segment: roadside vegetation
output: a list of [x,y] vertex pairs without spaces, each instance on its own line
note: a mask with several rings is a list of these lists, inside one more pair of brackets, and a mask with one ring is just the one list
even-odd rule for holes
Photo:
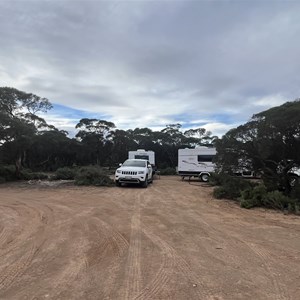
[[88,166],[84,167],[76,167],[71,168],[69,167],[59,168],[55,173],[54,179],[59,180],[74,180],[75,185],[84,185],[107,186],[113,186],[114,184],[113,180],[110,178],[111,172],[106,168],[102,168],[98,166]]
[[272,190],[268,190],[262,180],[259,180],[234,177],[227,174],[215,174],[217,173],[211,175],[210,185],[215,186],[213,196],[217,199],[227,199],[235,201],[243,208],[249,209],[255,207],[264,207],[292,213],[300,214],[300,184],[297,184],[292,190],[290,194],[286,194],[284,190],[280,189]]
[[[212,177],[212,184],[220,185],[214,191],[215,198],[226,198],[235,200],[240,202],[241,207],[248,208],[260,206],[299,213],[300,201],[300,188],[299,177],[294,175],[293,170],[299,168],[300,164],[300,99],[289,102],[254,115],[247,123],[229,131],[220,139],[215,142],[217,151],[216,162],[219,174]],[[231,176],[237,170],[250,170],[259,176],[260,180],[254,183],[242,178],[235,178]]]
[[[76,126],[77,134],[71,139],[67,132],[56,128],[38,115],[51,110],[52,105],[47,99],[9,87],[0,87],[0,169],[0,182],[23,179],[25,168],[28,176],[37,176],[33,174],[45,172],[55,172],[57,177],[63,179],[75,178],[75,173],[80,167],[91,166],[105,168],[113,170],[117,168],[118,164],[124,162],[128,157],[128,151],[140,149],[154,150],[156,158],[156,165],[166,174],[174,174],[177,163],[177,152],[180,147],[194,147],[198,145],[212,145],[217,138],[202,128],[181,131],[181,124],[170,124],[160,131],[153,131],[148,128],[139,128],[124,130],[116,128],[115,124],[106,120],[90,119],[86,118],[79,120]],[[92,170],[85,172],[87,178]],[[81,178],[78,182],[86,182]],[[7,167],[10,171],[6,172]]]
[[[161,175],[175,175],[178,158],[178,149],[196,147],[201,145],[215,147],[217,151],[216,162],[218,175],[212,176],[212,183],[217,185],[214,194],[216,198],[226,198],[238,201],[242,207],[249,208],[259,206],[288,210],[298,213],[300,197],[299,178],[292,175],[291,170],[300,166],[300,100],[298,99],[256,114],[245,124],[230,130],[221,138],[214,136],[203,128],[199,128],[182,131],[181,124],[169,124],[161,131],[153,131],[148,128],[138,128],[125,130],[117,129],[114,123],[104,120],[86,118],[79,120],[76,126],[77,134],[73,137],[69,137],[67,132],[56,128],[38,115],[52,109],[52,104],[47,99],[9,87],[0,87],[0,183],[16,180],[36,180],[48,179],[51,173],[51,179],[64,180],[72,180],[79,185],[111,185],[111,176],[118,165],[128,158],[128,151],[140,149],[155,151],[156,163]],[[240,170],[249,170],[260,176],[260,180],[254,183],[230,176]]]

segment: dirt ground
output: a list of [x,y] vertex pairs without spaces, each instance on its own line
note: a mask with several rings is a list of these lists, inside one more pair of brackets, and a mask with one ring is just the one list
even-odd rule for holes
[[227,299],[300,299],[300,217],[261,209],[247,210],[239,208],[234,202],[212,199],[212,188],[202,183],[182,181],[177,177],[161,177],[146,189],[138,187],[107,188],[64,186],[50,186],[39,184],[20,183],[0,186],[0,299],[170,299],[208,299],[212,300]]

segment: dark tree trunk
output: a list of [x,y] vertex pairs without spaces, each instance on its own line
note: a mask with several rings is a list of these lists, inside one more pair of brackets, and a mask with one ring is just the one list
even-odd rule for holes
[[16,171],[15,169],[15,174],[18,179],[22,178],[21,177],[22,160],[22,157],[20,153],[15,162]]

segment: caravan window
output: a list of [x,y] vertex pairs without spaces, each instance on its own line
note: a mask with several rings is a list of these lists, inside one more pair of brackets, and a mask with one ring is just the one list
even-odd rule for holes
[[212,162],[212,161],[214,157],[214,155],[198,155],[198,162]]
[[135,155],[135,159],[140,159],[149,160],[149,156],[147,155]]

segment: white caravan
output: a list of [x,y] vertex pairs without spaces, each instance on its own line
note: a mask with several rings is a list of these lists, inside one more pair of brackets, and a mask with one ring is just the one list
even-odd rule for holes
[[143,149],[139,149],[135,151],[129,151],[128,154],[128,159],[143,159],[149,161],[152,166],[153,170],[153,174],[154,174],[156,169],[155,164],[155,155],[154,151],[147,151]]
[[202,146],[192,149],[187,148],[178,150],[178,167],[177,172],[182,178],[187,177],[199,177],[202,181],[207,182],[209,178],[211,172],[214,172],[215,166],[213,159],[216,154],[216,149],[209,147]]

